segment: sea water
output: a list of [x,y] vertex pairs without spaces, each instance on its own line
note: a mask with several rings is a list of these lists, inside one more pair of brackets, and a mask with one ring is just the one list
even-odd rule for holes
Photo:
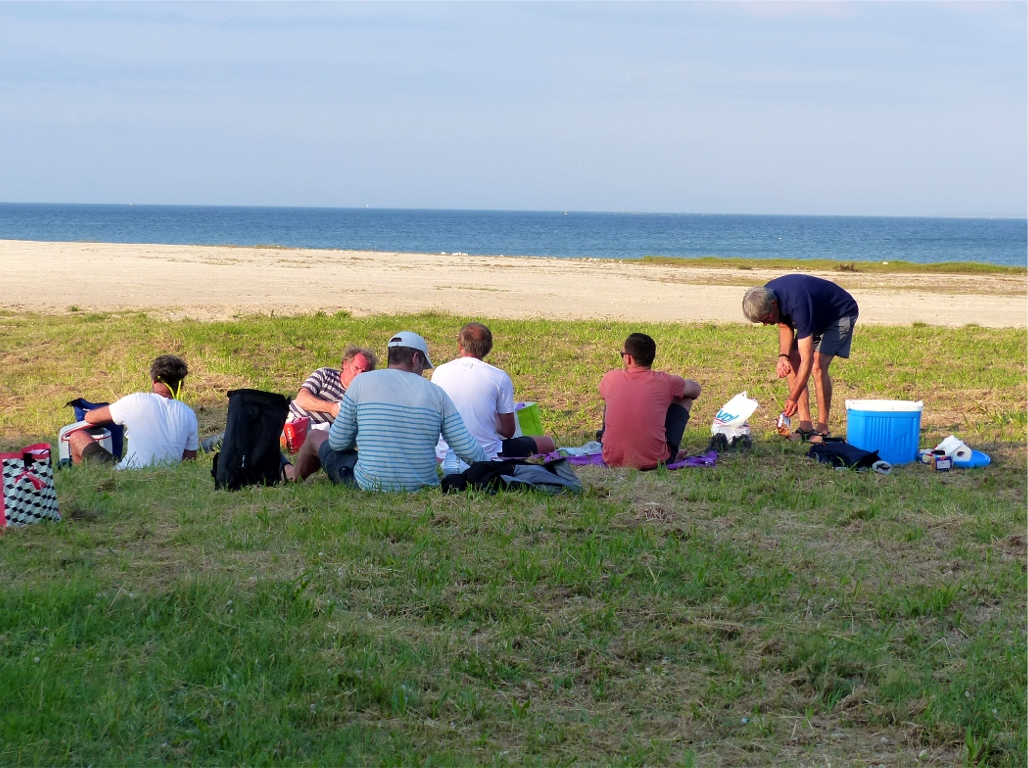
[[845,262],[900,260],[921,263],[961,261],[1023,267],[1028,265],[1028,219],[728,215],[429,210],[120,205],[0,204],[0,239],[292,247],[425,253],[453,253],[634,259],[646,256],[829,259]]

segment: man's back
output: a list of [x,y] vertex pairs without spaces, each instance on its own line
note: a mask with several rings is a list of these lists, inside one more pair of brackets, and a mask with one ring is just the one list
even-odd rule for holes
[[668,408],[676,398],[681,398],[685,392],[686,382],[680,377],[647,369],[616,369],[605,374],[600,384],[600,393],[605,402],[603,445],[603,461],[610,466],[627,466],[639,469],[651,469],[670,458],[665,425]]
[[[464,356],[439,366],[433,371],[432,382],[442,388],[448,395],[460,414],[466,428],[482,447],[489,458],[494,458],[500,453],[503,439],[497,430],[497,415],[514,413],[513,385],[509,376],[503,371],[477,358]],[[435,451],[441,460],[449,449],[445,440],[440,440]]]
[[852,296],[838,285],[822,278],[799,274],[790,274],[769,281],[765,286],[774,292],[779,308],[780,320],[794,329],[798,338],[805,338],[812,335],[819,336],[831,325],[843,317],[858,317],[858,307]]
[[455,406],[443,390],[417,374],[395,369],[386,369],[362,374],[351,383],[342,402],[340,412],[329,433],[329,444],[333,450],[342,451],[356,446],[359,454],[353,477],[362,489],[391,491],[412,490],[439,484],[435,454],[436,444],[441,433],[457,452],[478,461],[487,458],[479,445],[467,431]]
[[182,402],[153,393],[135,393],[120,399],[109,407],[113,422],[127,426],[128,451],[118,468],[138,468],[159,464],[180,462],[185,450],[195,451],[198,447],[198,427],[195,412]]

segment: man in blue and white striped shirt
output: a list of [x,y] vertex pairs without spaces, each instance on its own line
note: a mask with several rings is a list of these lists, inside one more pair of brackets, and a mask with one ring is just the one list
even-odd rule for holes
[[454,404],[441,388],[422,377],[423,370],[432,368],[425,339],[415,333],[404,331],[392,337],[388,344],[388,369],[366,372],[354,379],[348,388],[327,438],[317,449],[318,460],[328,476],[336,483],[356,485],[365,490],[414,491],[423,487],[439,485],[435,447],[440,435],[461,459],[469,463],[488,460],[481,446],[467,430]]

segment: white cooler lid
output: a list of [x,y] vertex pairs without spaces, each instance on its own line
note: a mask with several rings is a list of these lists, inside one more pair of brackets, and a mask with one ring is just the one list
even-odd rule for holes
[[883,400],[846,400],[846,406],[847,410],[880,412],[919,412],[923,410],[923,401]]

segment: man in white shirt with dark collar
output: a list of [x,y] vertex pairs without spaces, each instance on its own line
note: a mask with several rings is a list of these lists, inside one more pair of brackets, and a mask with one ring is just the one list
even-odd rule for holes
[[[107,406],[88,411],[84,420],[96,426],[111,423],[124,425],[127,431],[128,447],[125,457],[118,465],[118,469],[141,468],[195,459],[199,443],[197,418],[192,409],[177,399],[188,370],[186,363],[179,356],[163,355],[154,360],[150,370],[151,392],[130,394]],[[78,464],[83,462],[114,463],[117,459],[84,430],[70,434],[69,445],[73,463]]]
[[[492,333],[486,325],[473,322],[462,327],[458,337],[459,358],[436,367],[431,380],[445,391],[456,406],[467,429],[476,439],[491,460],[499,455],[510,458],[523,457],[555,450],[554,440],[545,436],[532,437],[528,436],[514,437],[516,427],[513,384],[507,373],[483,361],[492,348]],[[437,446],[437,458],[442,460],[450,448],[442,438]]]

